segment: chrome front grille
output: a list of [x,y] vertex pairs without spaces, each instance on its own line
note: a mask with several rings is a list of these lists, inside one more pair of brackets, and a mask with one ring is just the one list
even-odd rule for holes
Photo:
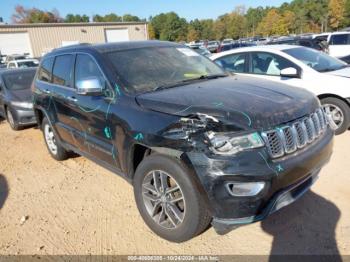
[[287,154],[293,153],[299,149],[303,148],[314,141],[323,134],[327,127],[327,122],[326,117],[324,111],[320,108],[314,113],[309,116],[281,127],[261,133],[263,139],[272,158],[276,158],[281,157]]

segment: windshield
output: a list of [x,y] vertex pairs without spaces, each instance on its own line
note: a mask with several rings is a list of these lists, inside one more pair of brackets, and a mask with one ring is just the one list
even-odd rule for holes
[[189,48],[185,47],[152,47],[148,48],[142,48],[105,53],[114,66],[118,74],[120,79],[128,89],[132,89],[135,93],[142,93],[154,90],[161,86],[167,86],[185,81],[189,81],[192,79],[197,79],[202,76],[207,76],[221,74],[225,72],[213,62]]
[[310,67],[319,72],[326,72],[338,70],[347,67],[347,64],[341,61],[326,54],[312,49],[300,47],[301,48],[293,48],[284,50],[282,51],[290,55],[299,60]]
[[37,67],[38,65],[38,63],[34,61],[25,61],[21,62],[17,62],[18,64],[18,68],[24,68],[33,67]]
[[30,89],[33,80],[34,78],[35,72],[34,70],[32,71],[11,73],[9,73],[4,74],[3,77],[5,83],[5,87],[9,90],[17,90]]

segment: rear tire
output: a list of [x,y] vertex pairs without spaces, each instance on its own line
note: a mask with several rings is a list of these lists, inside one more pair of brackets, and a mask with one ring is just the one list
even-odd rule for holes
[[57,136],[47,118],[45,117],[42,122],[42,129],[44,137],[45,142],[48,150],[50,154],[54,159],[58,161],[62,161],[68,159],[68,153],[59,142],[57,139]]
[[12,109],[9,107],[7,107],[6,112],[7,120],[11,128],[15,131],[17,131],[21,129],[21,128],[16,119],[14,116],[13,112],[12,114]]
[[208,228],[212,218],[210,213],[193,180],[188,174],[187,170],[179,160],[161,155],[156,154],[148,156],[141,162],[136,171],[134,179],[134,192],[136,203],[140,213],[148,227],[159,236],[169,241],[176,242],[181,242],[186,241],[198,235]]
[[331,113],[334,120],[338,127],[335,131],[336,136],[346,132],[350,125],[350,107],[343,101],[337,98],[331,97],[326,97],[328,98],[321,99],[321,103],[324,108],[326,112]]

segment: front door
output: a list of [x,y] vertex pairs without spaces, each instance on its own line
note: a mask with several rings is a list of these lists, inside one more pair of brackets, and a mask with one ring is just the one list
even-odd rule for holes
[[115,146],[116,136],[116,127],[111,124],[109,115],[110,109],[116,102],[114,93],[107,80],[94,59],[89,54],[79,54],[76,56],[75,69],[75,86],[87,80],[98,79],[104,90],[103,94],[93,95],[85,95],[75,94],[75,101],[73,102],[77,109],[74,113],[79,111],[79,115],[71,115],[71,120],[76,122],[76,123],[80,128],[79,140],[83,139],[83,151],[101,161],[110,165],[114,168],[120,169],[120,164],[117,156],[118,152]]

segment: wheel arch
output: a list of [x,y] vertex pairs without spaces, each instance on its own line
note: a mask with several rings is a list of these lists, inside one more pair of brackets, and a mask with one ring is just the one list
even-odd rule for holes
[[322,94],[318,95],[318,97],[320,100],[330,97],[338,99],[346,103],[349,107],[350,109],[350,105],[349,101],[348,101],[342,97],[334,94],[326,93],[324,94]]

